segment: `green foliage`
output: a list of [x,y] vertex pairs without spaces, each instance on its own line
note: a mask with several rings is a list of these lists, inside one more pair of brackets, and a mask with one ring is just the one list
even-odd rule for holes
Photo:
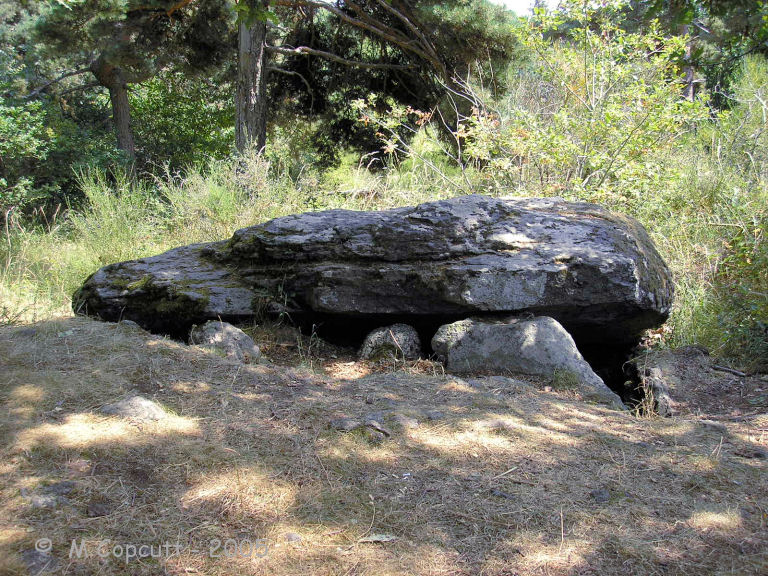
[[745,60],[733,86],[733,106],[730,111],[722,113],[719,121],[712,130],[703,133],[698,143],[718,177],[710,189],[710,195],[718,194],[710,200],[714,217],[710,223],[718,230],[717,239],[720,243],[712,280],[717,296],[717,318],[723,330],[722,344],[732,353],[743,351],[768,368],[768,63],[763,57],[751,56]]
[[[6,212],[12,208],[25,209],[36,206],[64,202],[68,196],[73,199],[75,188],[75,171],[81,163],[103,164],[115,158],[110,146],[105,143],[105,132],[79,125],[67,100],[61,98],[57,102],[49,99],[31,100],[22,97],[27,71],[21,61],[0,50],[0,63],[4,68],[0,76],[0,210]],[[91,111],[92,100],[81,109]],[[92,116],[86,116],[89,122]]]
[[234,103],[227,83],[185,76],[178,72],[170,72],[159,75],[134,88],[131,93],[131,102],[139,159],[142,164],[164,164],[174,171],[196,164],[205,164],[209,158],[222,159],[231,153],[234,139]]
[[624,210],[633,210],[661,185],[664,157],[656,152],[672,147],[680,137],[708,114],[704,100],[689,102],[681,98],[682,84],[676,76],[674,62],[684,45],[681,37],[665,37],[657,28],[643,34],[628,33],[609,20],[602,22],[598,33],[591,30],[595,15],[579,11],[569,17],[568,41],[547,42],[547,35],[566,21],[562,13],[556,16],[542,15],[524,33],[523,40],[536,55],[528,69],[513,73],[511,95],[498,102],[478,102],[474,113],[458,129],[465,142],[466,157],[483,169],[489,185],[499,188],[538,189],[571,197],[586,197],[611,204]]
[[47,155],[52,135],[44,128],[41,103],[28,103],[14,104],[4,99],[0,103],[0,209],[4,212],[15,206],[22,206],[35,199],[36,192],[33,180],[27,175],[30,171],[30,166],[40,160],[44,160]]
[[679,34],[685,31],[688,35],[689,55],[679,63],[693,65],[697,81],[705,81],[718,107],[727,106],[727,98],[722,97],[731,89],[731,82],[738,71],[743,57],[751,53],[760,53],[768,57],[768,4],[762,0],[677,0],[673,2],[666,0],[647,0],[642,2],[625,2],[623,8],[627,14],[629,28],[637,30],[655,20],[670,34]]

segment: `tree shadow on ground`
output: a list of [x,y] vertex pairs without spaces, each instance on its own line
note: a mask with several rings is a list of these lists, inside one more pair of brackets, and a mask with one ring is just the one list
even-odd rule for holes
[[[768,561],[766,461],[743,456],[757,446],[747,424],[645,419],[582,402],[569,393],[544,392],[533,382],[504,378],[433,377],[401,373],[377,373],[355,380],[338,380],[297,368],[235,365],[209,352],[152,336],[133,328],[81,319],[68,319],[0,330],[3,414],[0,424],[2,442],[0,556],[1,574],[27,573],[37,540],[50,537],[53,573],[70,574],[531,574],[618,574],[761,573]],[[141,560],[109,555],[70,558],[72,539],[95,548],[106,539],[111,545],[179,543],[180,552]],[[170,415],[157,422],[103,415],[100,406],[138,392],[162,404]],[[377,424],[342,432],[328,424],[340,417]],[[242,543],[264,539],[266,556],[242,548]],[[54,493],[63,481],[72,483],[48,505],[34,497]]]

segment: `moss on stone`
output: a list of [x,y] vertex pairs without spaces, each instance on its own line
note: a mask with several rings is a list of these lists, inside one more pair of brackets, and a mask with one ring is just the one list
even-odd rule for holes
[[[127,283],[125,287],[128,290],[132,291],[137,291],[142,290],[149,286],[153,283],[153,279],[152,275],[148,274],[138,280],[133,282]],[[113,286],[115,283],[113,281]]]

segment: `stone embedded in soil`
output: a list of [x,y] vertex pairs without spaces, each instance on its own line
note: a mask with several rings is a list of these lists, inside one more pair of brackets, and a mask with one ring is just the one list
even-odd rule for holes
[[393,415],[393,421],[402,427],[404,430],[415,429],[419,427],[419,423],[417,419],[403,414],[398,414]]
[[28,502],[31,507],[37,509],[50,509],[55,508],[63,504],[67,504],[68,500],[64,497],[53,494],[43,493],[29,493],[25,490],[22,490],[22,496],[26,502]]
[[86,512],[87,516],[92,518],[108,516],[112,513],[112,503],[102,500],[95,499],[90,501],[87,507]]
[[29,573],[34,576],[57,571],[60,566],[60,561],[49,553],[42,552],[35,549],[22,551],[21,556],[22,560],[26,566]]
[[358,428],[361,428],[364,424],[358,420],[351,418],[345,417],[333,418],[329,423],[329,426],[333,429],[339,431],[346,432],[350,432]]
[[378,328],[370,332],[362,344],[359,354],[360,359],[379,359],[387,356],[410,360],[419,358],[422,352],[419,334],[413,327],[402,323]]
[[378,420],[374,419],[365,419],[364,423],[366,427],[367,427],[374,431],[378,432],[382,434],[386,437],[391,437],[391,432],[381,424]]
[[301,542],[302,540],[302,536],[294,532],[288,532],[283,535],[283,539],[287,542],[293,542],[291,543]]
[[240,329],[226,322],[216,320],[207,322],[200,326],[194,326],[190,333],[190,343],[218,351],[228,358],[247,364],[257,363],[261,358],[260,349],[248,335]]
[[75,482],[66,480],[64,481],[60,481],[43,487],[42,490],[44,493],[51,494],[59,496],[64,496],[70,494],[74,490],[76,486]]
[[610,493],[607,489],[603,488],[598,488],[600,489],[595,489],[590,492],[590,496],[598,503],[605,503],[609,502],[611,497]]
[[167,414],[160,405],[141,396],[133,396],[114,403],[105,405],[101,409],[102,413],[141,420],[156,421],[167,417]]
[[416,320],[435,324],[476,314],[504,314],[527,311],[559,319],[579,342],[635,344],[643,330],[660,325],[668,316],[674,292],[670,274],[641,224],[630,218],[610,213],[597,205],[555,199],[494,198],[472,195],[391,210],[363,212],[336,210],[288,216],[237,231],[229,241],[181,247],[153,257],[109,265],[95,272],[73,296],[74,311],[112,321],[131,319],[150,331],[185,336],[191,325],[218,318],[226,320],[249,319],[276,305],[292,317],[339,318],[360,322]]

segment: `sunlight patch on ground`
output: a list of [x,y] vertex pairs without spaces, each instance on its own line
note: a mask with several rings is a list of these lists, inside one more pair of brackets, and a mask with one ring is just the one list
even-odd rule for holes
[[210,384],[206,382],[178,381],[171,384],[170,389],[175,392],[187,394],[191,394],[203,392],[209,392],[211,388]]
[[526,552],[526,560],[534,567],[538,567],[544,570],[555,568],[575,567],[586,563],[584,558],[579,552],[579,547],[575,546],[571,543],[567,544],[564,543],[559,545],[553,545],[540,547],[533,551]]
[[45,399],[45,393],[42,386],[28,384],[22,384],[12,389],[9,395],[10,404],[9,415],[22,419],[30,419],[38,412],[40,403]]
[[351,361],[353,362],[333,362],[328,364],[325,369],[329,376],[339,379],[346,380],[355,380],[370,375],[372,372],[371,368],[362,362]]
[[246,468],[237,468],[220,474],[203,477],[200,483],[189,489],[181,498],[182,507],[187,508],[211,507],[219,513],[228,513],[274,519],[286,513],[296,502],[296,487],[263,472]]
[[40,446],[53,446],[61,448],[75,448],[80,449],[92,446],[114,443],[121,443],[133,445],[149,442],[153,436],[163,436],[176,434],[191,435],[199,435],[199,427],[197,421],[187,418],[170,415],[158,422],[145,422],[139,423],[117,418],[108,418],[88,413],[80,413],[67,416],[62,424],[44,424],[21,432],[18,436],[17,449],[24,450]]
[[712,530],[725,531],[733,531],[742,528],[742,520],[739,514],[735,510],[727,509],[722,511],[708,510],[702,510],[693,513],[688,523],[693,528],[701,532]]
[[26,535],[24,531],[17,527],[0,527],[0,550],[11,546],[18,542],[23,541]]
[[39,402],[44,398],[45,394],[42,387],[40,386],[28,384],[24,384],[15,387],[10,394],[10,399],[15,402]]
[[457,392],[467,393],[472,394],[476,394],[477,390],[463,382],[454,380],[451,380],[446,383],[438,387],[438,390],[444,391]]

